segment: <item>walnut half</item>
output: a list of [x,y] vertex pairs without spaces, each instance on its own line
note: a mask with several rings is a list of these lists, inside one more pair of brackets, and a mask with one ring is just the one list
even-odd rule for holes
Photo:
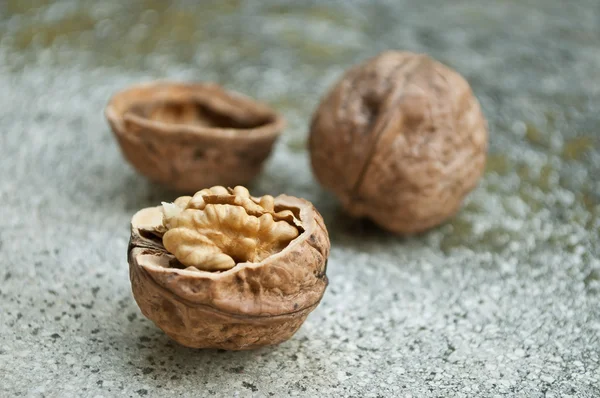
[[326,228],[318,211],[307,201],[287,195],[252,197],[246,188],[239,186],[233,189],[218,186],[197,192],[194,196],[179,197],[175,202],[141,210],[132,219],[129,253],[130,275],[134,296],[143,314],[175,340],[184,345],[199,348],[248,349],[282,342],[290,338],[320,301],[327,285],[326,264],[330,245]]
[[132,86],[115,94],[110,100],[105,110],[105,115],[126,159],[139,172],[152,180],[182,192],[191,193],[211,185],[233,185],[249,183],[260,171],[285,125],[285,119],[270,107],[242,94],[227,90],[213,83],[185,83],[158,81]]

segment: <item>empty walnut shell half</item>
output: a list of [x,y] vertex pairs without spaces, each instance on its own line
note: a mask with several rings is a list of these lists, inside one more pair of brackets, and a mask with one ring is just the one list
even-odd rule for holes
[[370,218],[384,228],[399,234],[418,233],[440,224],[458,210],[465,195],[475,187],[484,170],[487,148],[487,124],[479,104],[466,80],[453,70],[425,55],[389,50],[348,70],[323,99],[315,113],[311,122],[309,144],[313,171],[321,184],[336,194],[345,209],[353,216]]
[[203,188],[215,185],[231,186],[248,183],[260,172],[264,161],[270,154],[272,147],[285,125],[284,119],[269,107],[241,94],[225,90],[215,84],[191,84],[167,82],[155,82],[134,86],[114,95],[106,106],[105,115],[121,147],[124,157],[142,174],[157,182],[179,191],[191,193]]
[[189,347],[243,350],[281,343],[291,337],[320,302],[328,283],[326,269],[330,246],[328,234],[321,216],[309,201],[286,195],[253,198],[243,186],[232,189],[217,186],[160,206],[142,209],[132,217],[128,258],[133,295],[142,312],[169,336],[181,344]]

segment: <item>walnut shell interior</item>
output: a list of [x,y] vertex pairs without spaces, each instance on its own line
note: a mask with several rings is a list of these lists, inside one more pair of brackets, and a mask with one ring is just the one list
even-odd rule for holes
[[271,108],[244,95],[226,90],[215,84],[162,82],[154,82],[133,86],[114,95],[106,107],[105,114],[126,159],[142,174],[155,181],[184,192],[194,192],[207,186],[220,185],[233,186],[246,184],[259,173],[275,142],[285,125],[284,119]]
[[252,130],[275,122],[276,116],[270,113],[262,112],[239,112],[233,108],[229,108],[228,103],[221,104],[204,96],[196,96],[189,98],[184,97],[159,99],[152,102],[144,102],[132,104],[130,109],[125,111],[124,118],[134,121],[136,117],[152,122],[173,125],[183,125],[219,129]]
[[161,231],[162,211],[160,207],[141,209],[132,219],[129,253],[130,275],[134,297],[144,315],[153,321],[170,336],[183,345],[201,348],[248,349],[282,342],[291,337],[321,300],[327,285],[326,267],[330,244],[326,228],[318,211],[308,201],[284,195],[273,198],[274,210],[278,213],[290,211],[299,224],[299,234],[283,248],[257,262],[240,262],[228,270],[211,272],[183,266],[162,244]]

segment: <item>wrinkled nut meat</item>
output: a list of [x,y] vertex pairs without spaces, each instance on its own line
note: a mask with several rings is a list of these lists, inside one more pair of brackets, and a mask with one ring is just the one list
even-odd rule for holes
[[350,69],[323,99],[312,119],[309,142],[313,170],[319,182],[337,195],[345,209],[353,216],[370,218],[384,228],[399,234],[417,233],[438,225],[457,212],[465,195],[475,187],[484,170],[487,148],[487,124],[479,104],[466,80],[453,70],[425,55],[394,51],[388,51]]
[[281,343],[291,337],[321,300],[327,285],[326,267],[330,243],[322,217],[310,202],[287,195],[252,197],[246,188],[239,186],[233,189],[216,186],[198,192],[193,196],[183,196],[173,202],[141,210],[132,217],[129,251],[130,276],[134,297],[142,312],[168,335],[179,343],[189,347],[240,350]]
[[136,85],[112,96],[105,111],[106,117],[120,145],[125,158],[142,174],[156,181],[179,191],[191,193],[208,186],[217,185],[233,186],[248,183],[261,171],[262,165],[271,152],[272,147],[285,125],[284,119],[269,107],[243,95],[225,90],[215,84],[192,84],[161,82]]
[[163,203],[163,218],[166,231],[163,236],[163,246],[184,265],[206,271],[227,270],[233,268],[237,262],[259,262],[285,248],[299,233],[297,226],[289,223],[285,218],[293,219],[293,213],[288,210],[274,214],[274,202],[272,196],[264,196],[258,204],[252,200],[246,188],[239,186],[230,192],[221,186],[202,190],[192,197],[179,197],[174,204]]

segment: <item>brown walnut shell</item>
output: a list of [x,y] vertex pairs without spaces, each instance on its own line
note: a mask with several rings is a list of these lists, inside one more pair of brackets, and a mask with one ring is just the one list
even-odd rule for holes
[[484,170],[487,148],[487,124],[479,104],[466,80],[455,71],[425,55],[389,50],[348,70],[323,99],[315,113],[311,124],[309,144],[313,171],[321,184],[337,195],[346,211],[357,217],[368,217],[385,229],[401,234],[417,233],[438,225],[458,211],[465,195],[474,189]]
[[214,185],[236,186],[248,183],[261,171],[263,163],[269,155],[275,142],[285,125],[284,119],[268,106],[238,93],[227,91],[215,84],[207,83],[190,84],[169,82],[152,82],[131,87],[114,95],[106,106],[105,115],[121,147],[123,155],[139,172],[152,180],[182,192],[192,192]]
[[161,219],[160,207],[142,209],[132,219],[128,257],[133,295],[143,314],[177,342],[188,347],[242,350],[277,344],[287,340],[298,330],[308,315],[320,302],[328,283],[326,272],[330,243],[327,231],[321,216],[309,201],[281,194],[274,201],[276,210],[290,209],[302,223],[302,232],[281,251],[257,263],[239,263],[232,269],[222,272],[211,272],[181,269],[172,267],[175,257],[164,249],[161,239],[147,231],[148,220]]

